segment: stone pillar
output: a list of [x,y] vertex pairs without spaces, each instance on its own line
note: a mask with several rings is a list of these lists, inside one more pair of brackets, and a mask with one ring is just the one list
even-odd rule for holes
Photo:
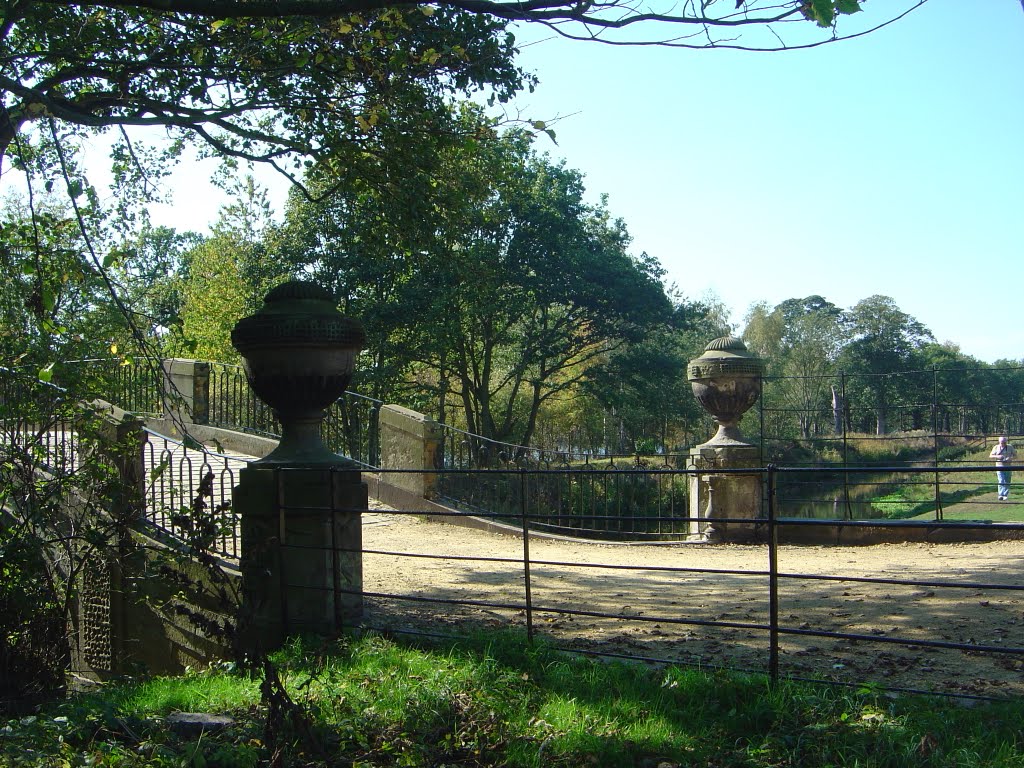
[[241,546],[242,602],[240,620],[240,646],[247,651],[265,652],[277,648],[286,637],[301,634],[334,634],[362,615],[362,561],[361,512],[367,509],[367,488],[358,471],[344,467],[290,468],[254,465],[240,471],[240,483],[235,489],[235,501],[241,513]]
[[167,359],[162,362],[163,370],[164,418],[189,423],[204,425],[209,424],[209,393],[210,371],[209,363],[200,361],[184,359]]
[[[762,516],[762,473],[707,472],[708,470],[754,468],[759,466],[759,449],[744,440],[738,425],[743,415],[759,398],[763,363],[748,351],[740,339],[728,336],[713,340],[706,346],[703,354],[689,363],[687,374],[695,396],[719,425],[717,433],[708,441],[691,450],[687,466],[698,473],[690,476],[690,517],[698,519],[691,523],[691,532],[711,541],[749,541],[755,538],[754,520]],[[714,517],[752,521],[747,523],[715,522]]]
[[759,466],[759,453],[756,447],[730,446],[703,446],[691,449],[686,468],[697,473],[690,476],[689,497],[691,516],[690,534],[714,542],[750,542],[756,539],[755,520],[762,518],[763,481],[759,472],[749,474],[735,473],[714,473],[715,469],[728,469],[755,468]]
[[145,490],[144,447],[148,438],[141,420],[114,406],[109,406],[109,411],[101,414],[101,421],[97,434],[99,455],[117,472],[117,481],[110,486],[107,513],[112,524],[108,530],[108,538],[98,547],[93,543],[83,545],[80,552],[81,568],[74,577],[78,582],[76,595],[71,646],[73,667],[82,680],[104,681],[126,673],[129,667],[130,649],[138,629],[125,619],[135,595],[130,590],[131,557],[134,552],[131,528],[145,513]]
[[247,379],[255,394],[273,408],[282,426],[282,438],[276,450],[241,471],[234,497],[241,527],[242,606],[239,621],[240,649],[260,653],[277,647],[285,637],[302,633],[331,634],[362,613],[361,512],[368,508],[367,488],[355,463],[330,451],[320,439],[320,425],[326,409],[343,394],[355,368],[355,359],[366,339],[361,324],[340,314],[331,295],[315,284],[292,280],[269,291],[259,312],[238,322],[232,332],[232,343],[242,356]]
[[399,472],[382,474],[382,481],[422,498],[431,498],[435,495],[437,480],[436,472],[442,459],[442,427],[436,421],[410,409],[394,405],[386,405],[381,408],[379,417],[380,465],[382,469],[418,470],[414,473]]

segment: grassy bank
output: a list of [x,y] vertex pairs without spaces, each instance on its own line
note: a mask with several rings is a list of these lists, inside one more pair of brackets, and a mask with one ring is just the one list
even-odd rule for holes
[[[53,706],[32,717],[9,721],[0,730],[0,758],[6,766],[174,766],[178,768],[236,768],[261,765],[408,766],[636,766],[649,768],[750,766],[1024,766],[1024,703],[976,704],[970,708],[944,699],[891,698],[878,691],[814,687],[786,682],[773,687],[763,678],[596,662],[526,645],[520,635],[504,634],[462,644],[421,648],[374,636],[312,644],[295,644],[277,658],[285,686],[308,719],[290,716],[287,703],[278,698],[273,728],[265,728],[267,711],[257,680],[227,668],[106,689]],[[220,733],[188,738],[172,734],[163,717],[177,710],[230,714],[236,722]]]

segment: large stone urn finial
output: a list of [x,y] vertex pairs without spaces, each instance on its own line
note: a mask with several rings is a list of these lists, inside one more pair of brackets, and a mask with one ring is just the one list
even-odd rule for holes
[[279,446],[256,464],[291,465],[337,465],[346,461],[323,446],[319,429],[325,410],[345,392],[353,374],[356,356],[364,346],[365,334],[360,323],[339,313],[332,295],[316,284],[302,281],[290,281],[277,286],[265,296],[263,307],[254,314],[238,321],[231,334],[232,344],[243,358],[247,379],[254,392],[274,410],[282,425],[282,436]]
[[689,363],[688,376],[695,397],[713,417],[720,427],[714,437],[699,447],[751,446],[743,438],[738,425],[744,413],[755,404],[760,394],[760,380],[763,369],[762,361],[750,353],[740,339],[730,336],[714,339],[706,346],[703,354]]

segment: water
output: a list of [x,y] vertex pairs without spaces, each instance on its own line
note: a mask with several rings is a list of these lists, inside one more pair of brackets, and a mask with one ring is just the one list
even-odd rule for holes
[[932,486],[935,480],[927,475],[891,474],[866,476],[859,474],[845,482],[832,475],[827,479],[815,479],[810,476],[792,476],[782,479],[778,484],[776,497],[776,517],[823,519],[856,520],[885,519],[887,510],[894,511],[906,503],[895,500],[885,501],[885,497],[891,497],[896,491],[909,485],[924,483]]

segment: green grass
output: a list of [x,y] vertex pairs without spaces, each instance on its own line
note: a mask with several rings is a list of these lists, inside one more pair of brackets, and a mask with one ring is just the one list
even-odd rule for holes
[[[943,507],[943,520],[951,521],[1024,522],[1024,492],[1020,485],[1022,477],[1015,478],[1019,484],[1012,487],[1009,502],[999,502],[997,498],[994,468],[963,473],[939,472],[939,484]],[[910,480],[871,501],[871,506],[888,519],[935,520],[935,488],[932,474],[913,475]],[[979,450],[964,456],[961,460],[966,463],[991,464],[987,450]]]
[[[762,677],[596,661],[566,656],[510,632],[455,644],[421,647],[372,636],[291,645],[276,658],[292,697],[310,716],[317,747],[302,738],[301,729],[284,727],[272,750],[264,730],[258,682],[230,669],[213,669],[181,677],[117,686],[57,704],[32,717],[0,725],[0,764],[23,766],[173,766],[177,768],[245,768],[277,762],[282,766],[509,766],[515,768],[615,766],[700,766],[762,768],[785,766],[913,767],[918,766],[1024,766],[1024,701],[963,707],[944,699],[890,698],[879,691],[821,687],[786,682],[774,685]],[[219,734],[188,741],[173,737],[161,718],[178,708],[234,715],[237,725]]]

